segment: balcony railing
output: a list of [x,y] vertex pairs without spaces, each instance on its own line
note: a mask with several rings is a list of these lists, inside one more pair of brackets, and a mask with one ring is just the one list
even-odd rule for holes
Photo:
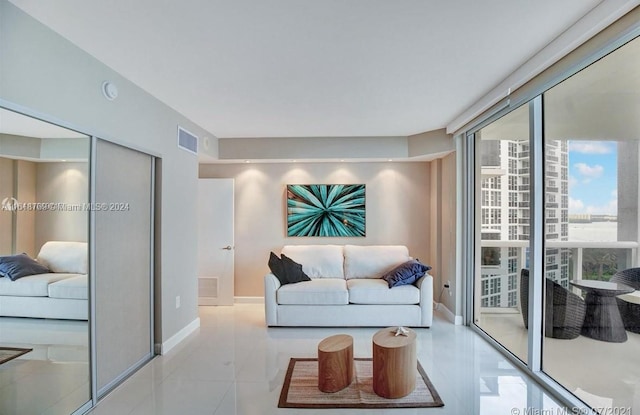
[[[635,241],[607,242],[558,241],[545,241],[545,255],[565,255],[562,250],[569,250],[568,257],[568,267],[563,268],[569,272],[567,276],[559,275],[560,278],[566,280],[564,285],[569,286],[568,282],[573,280],[595,278],[602,277],[602,268],[608,268],[610,273],[617,270],[640,266],[639,250],[640,244]],[[530,241],[526,240],[511,241],[499,240],[484,240],[480,243],[482,248],[511,248],[517,250],[516,260],[517,264],[517,292],[519,293],[520,274],[519,270],[527,267]],[[508,271],[514,266],[507,261],[513,261],[513,256],[504,257],[504,253],[500,265],[492,269],[495,276],[495,268],[504,269],[504,275],[503,288],[500,294],[501,298],[500,307],[482,307],[483,312],[516,312],[520,311],[519,295],[517,295],[517,306],[508,306],[508,293],[515,291],[511,288],[507,290],[506,279],[515,272]],[[545,265],[544,272],[555,272],[560,273],[560,267],[564,266],[562,259],[558,259],[553,262]],[[584,264],[591,264],[593,274],[585,275]],[[573,289],[576,294],[581,295],[581,290]],[[599,274],[593,271],[594,267],[599,270]],[[599,256],[594,257],[594,252],[598,252]],[[612,254],[619,253],[617,258]],[[589,265],[586,272],[589,272]]]

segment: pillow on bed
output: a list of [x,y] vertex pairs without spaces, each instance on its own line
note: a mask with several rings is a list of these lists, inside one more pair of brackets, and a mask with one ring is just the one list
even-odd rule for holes
[[51,271],[46,267],[29,257],[26,253],[16,255],[0,257],[0,276],[9,278],[13,281],[26,276],[40,274],[50,273]]
[[423,264],[416,259],[413,259],[402,264],[390,271],[381,278],[388,282],[389,289],[398,286],[412,284],[422,277],[425,273],[431,269],[431,267]]

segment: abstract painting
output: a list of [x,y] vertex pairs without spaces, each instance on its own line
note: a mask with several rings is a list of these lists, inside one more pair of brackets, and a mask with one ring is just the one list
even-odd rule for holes
[[366,228],[365,223],[365,185],[360,184],[356,185],[287,185],[287,235],[303,237],[364,237]]

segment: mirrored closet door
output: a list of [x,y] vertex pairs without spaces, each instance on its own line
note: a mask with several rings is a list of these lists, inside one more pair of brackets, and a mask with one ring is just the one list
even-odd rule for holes
[[0,108],[0,271],[0,389],[0,414],[68,414],[89,405],[91,399],[89,321],[88,245],[89,159],[90,138],[86,135]]

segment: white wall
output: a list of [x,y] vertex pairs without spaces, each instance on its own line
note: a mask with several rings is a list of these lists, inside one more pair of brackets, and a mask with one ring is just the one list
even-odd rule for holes
[[[77,204],[87,203],[89,199],[88,163],[60,163],[53,162],[49,163],[36,163],[36,201],[42,203],[54,203]],[[87,242],[88,238],[88,211],[38,210],[35,215],[35,247],[37,252],[45,242],[52,240],[73,241]]]
[[[16,216],[15,245],[15,253],[26,253],[35,259],[40,247],[36,245],[35,239],[36,211],[18,211]],[[15,160],[17,179],[17,186],[16,199],[21,203],[32,203],[37,201],[37,164],[31,161]]]
[[[13,161],[5,158],[0,158],[0,202],[6,198],[10,198],[14,196],[13,179]],[[0,255],[8,255],[12,254],[12,212],[0,210]]]
[[442,248],[441,250],[440,271],[438,275],[440,279],[440,288],[448,280],[451,282],[449,295],[446,290],[442,298],[443,305],[456,316],[462,316],[462,299],[457,298],[456,294],[464,282],[456,280],[456,164],[456,153],[444,157],[441,161],[441,215],[439,220],[441,224],[441,232],[439,242]]
[[[176,130],[178,124],[199,136],[212,135],[151,96],[94,58],[27,15],[5,0],[0,0],[0,102],[13,108],[23,107],[29,111],[43,114],[46,119],[59,119],[81,131],[162,156],[162,195],[158,202],[161,206],[161,257],[160,261],[161,295],[159,302],[161,309],[161,341],[165,341],[197,319],[196,234],[197,156],[176,148]],[[114,101],[108,101],[102,97],[100,86],[105,79],[117,84],[120,96]],[[175,298],[181,296],[181,308],[175,309]]]
[[[234,178],[235,184],[235,296],[263,296],[263,275],[268,272],[267,262],[270,250],[279,253],[284,244],[358,244],[363,245],[386,244],[401,244],[409,246],[410,254],[428,264],[431,260],[429,253],[430,215],[430,164],[426,162],[407,163],[337,163],[209,164],[200,166],[200,178]],[[366,184],[366,238],[298,238],[286,236],[286,184],[335,184],[341,183]]]

